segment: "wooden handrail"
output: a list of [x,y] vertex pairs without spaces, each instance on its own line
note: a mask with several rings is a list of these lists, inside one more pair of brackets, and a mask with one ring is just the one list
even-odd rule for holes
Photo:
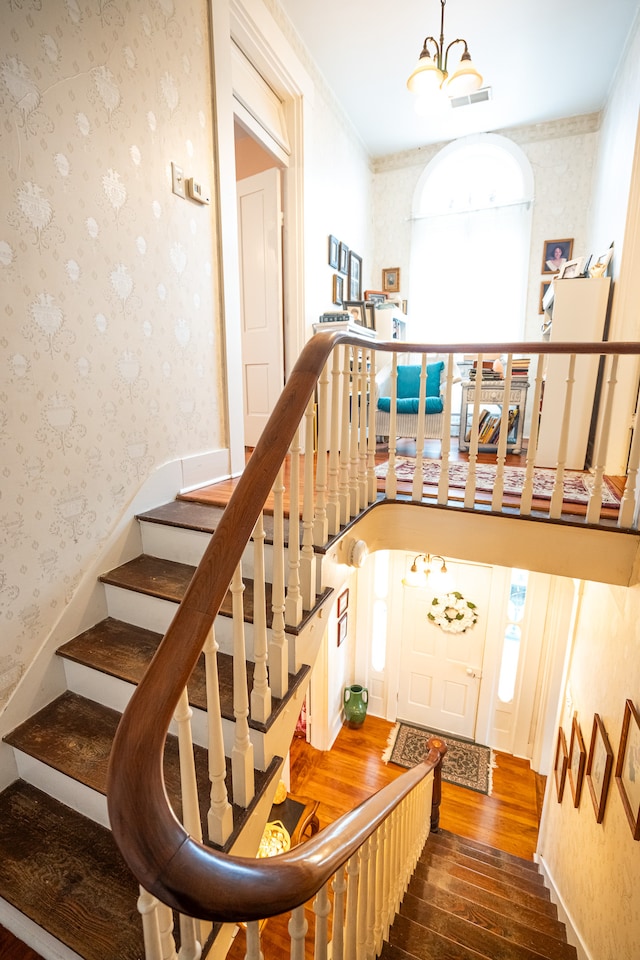
[[163,748],[175,707],[189,679],[268,494],[271,489],[330,352],[341,343],[364,349],[403,353],[436,353],[639,354],[639,343],[608,343],[411,344],[395,341],[374,343],[346,332],[322,332],[306,343],[164,638],[125,711],[112,747],[108,777],[108,809],[113,834],[128,864],[143,887],[180,912],[218,921],[260,919],[303,904],[386,816],[407,792],[438,763],[434,750],[427,760],[306,843],[303,847],[270,861],[224,856],[194,841],[175,817],[163,786]]

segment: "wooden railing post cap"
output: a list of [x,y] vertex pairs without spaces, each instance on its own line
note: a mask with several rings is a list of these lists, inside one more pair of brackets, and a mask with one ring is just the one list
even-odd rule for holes
[[427,746],[430,752],[433,749],[437,750],[440,755],[440,759],[442,760],[446,754],[448,749],[447,743],[441,738],[437,736],[431,736],[427,742]]

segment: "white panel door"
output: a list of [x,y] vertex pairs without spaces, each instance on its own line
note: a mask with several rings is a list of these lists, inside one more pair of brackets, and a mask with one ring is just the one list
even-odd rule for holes
[[470,564],[452,565],[447,560],[450,570],[454,573],[456,589],[467,599],[479,605],[479,617],[475,625],[462,633],[447,633],[427,618],[434,594],[428,588],[403,588],[403,608],[401,630],[401,659],[398,692],[397,717],[430,729],[474,739],[488,615],[482,601],[489,602],[492,573],[488,566]]
[[284,382],[282,288],[281,198],[280,171],[274,168],[237,182],[242,331],[244,424],[246,446],[255,445],[282,390]]

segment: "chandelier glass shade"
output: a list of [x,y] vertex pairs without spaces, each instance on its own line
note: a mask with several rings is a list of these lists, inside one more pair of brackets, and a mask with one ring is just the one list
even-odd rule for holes
[[443,595],[453,590],[453,579],[446,565],[445,559],[439,555],[419,554],[414,559],[410,569],[403,579],[402,584],[407,587],[430,587],[436,595]]
[[[483,79],[471,60],[466,40],[459,38],[452,41],[445,47],[444,38],[444,11],[446,0],[441,0],[441,28],[439,42],[432,35],[425,38],[417,65],[407,80],[407,88],[417,96],[419,100],[432,99],[439,96],[441,90],[450,98],[468,95],[474,92],[482,85]],[[460,44],[464,47],[460,60],[452,73],[447,72],[450,50]]]

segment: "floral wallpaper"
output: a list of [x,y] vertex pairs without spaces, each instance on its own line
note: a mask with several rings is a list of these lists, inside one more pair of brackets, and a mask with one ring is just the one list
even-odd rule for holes
[[3,0],[0,9],[0,158],[4,172],[0,203],[0,480],[0,708],[9,699],[25,668],[74,592],[82,573],[141,484],[164,462],[219,447],[223,443],[220,335],[215,321],[214,208],[176,197],[171,190],[171,160],[213,187],[208,4],[203,0],[182,4],[174,0]]

